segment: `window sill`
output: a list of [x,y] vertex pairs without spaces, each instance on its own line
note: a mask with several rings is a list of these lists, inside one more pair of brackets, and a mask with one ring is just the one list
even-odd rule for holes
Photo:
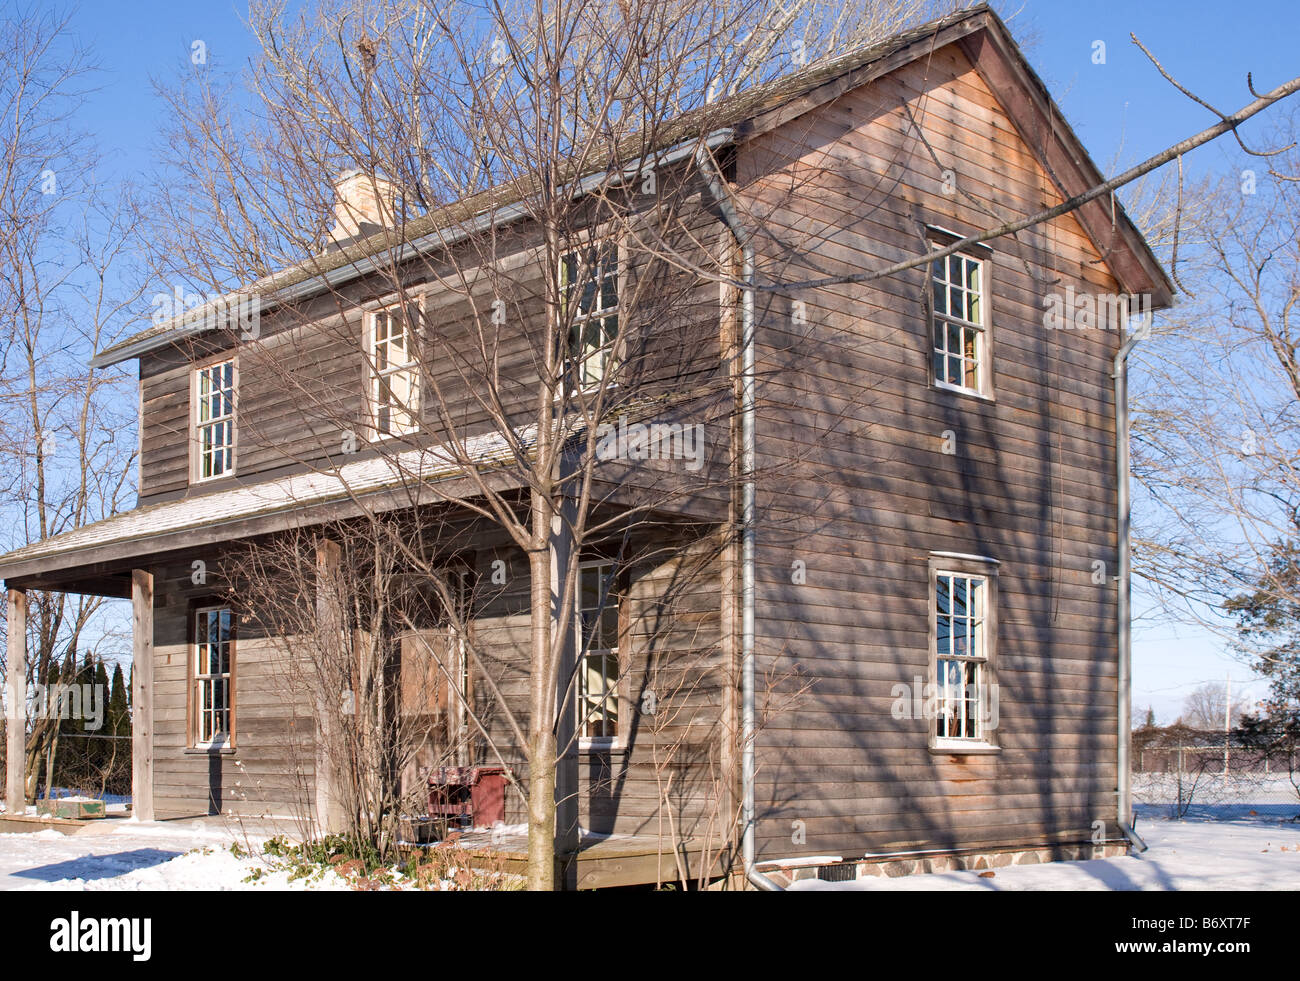
[[367,433],[366,440],[367,446],[374,448],[402,440],[408,441],[417,436],[423,431],[421,427],[415,427],[408,431],[385,433],[372,430]]
[[184,755],[203,755],[207,756],[222,755],[233,755],[236,751],[234,747],[226,744],[208,746],[188,747],[183,750]]
[[579,740],[577,750],[579,755],[625,755],[628,750],[625,742],[617,738],[587,738]]
[[995,399],[991,396],[978,391],[941,382],[931,381],[932,390],[961,396],[989,404],[995,404]]
[[944,741],[933,739],[928,743],[928,750],[931,755],[999,755],[1001,751],[1001,746],[977,740],[965,741]]

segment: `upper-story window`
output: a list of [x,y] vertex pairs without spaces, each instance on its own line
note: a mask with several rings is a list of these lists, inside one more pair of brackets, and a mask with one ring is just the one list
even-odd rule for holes
[[419,428],[419,369],[416,351],[415,325],[417,321],[417,311],[414,305],[402,306],[398,305],[373,312],[369,317],[371,426],[377,437],[408,435]]
[[985,260],[973,255],[957,253],[931,262],[933,351],[932,356],[932,378],[936,386],[980,395],[987,394],[989,357],[987,333],[987,312]]
[[565,254],[560,261],[559,283],[563,317],[571,324],[569,355],[573,384],[583,389],[598,385],[615,366],[613,351],[619,328],[619,269],[617,244],[610,242]]
[[195,472],[198,480],[206,480],[232,475],[234,471],[235,433],[234,409],[236,376],[234,359],[199,367],[195,372],[194,403],[195,442],[197,453]]

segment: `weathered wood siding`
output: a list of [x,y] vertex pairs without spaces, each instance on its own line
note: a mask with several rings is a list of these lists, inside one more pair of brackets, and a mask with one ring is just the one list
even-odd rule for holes
[[[716,535],[694,541],[660,542],[629,563],[621,620],[619,711],[625,720],[620,747],[610,751],[586,751],[570,745],[566,753],[578,790],[578,819],[582,827],[602,833],[698,835],[725,823],[722,809],[728,792],[719,757],[724,741],[723,705],[731,674],[721,638],[720,557]],[[502,694],[526,732],[528,716],[529,652],[528,578],[526,556],[501,538],[494,546],[485,541],[477,553],[478,613],[471,628],[473,641]],[[497,701],[483,682],[472,682],[474,704],[492,739],[526,790],[527,766]],[[507,797],[507,824],[527,820],[519,793]],[[485,739],[473,739],[475,763],[495,760]],[[506,584],[492,585],[495,562],[504,562]]]
[[[215,571],[221,566],[219,553],[204,550],[154,568],[155,584],[154,806],[157,818],[216,814],[245,817],[269,816],[296,819],[310,814],[314,788],[313,721],[310,706],[296,702],[283,668],[284,646],[258,635],[246,624],[237,622],[234,661],[235,746],[228,753],[191,749],[187,696],[193,655],[190,613],[191,601],[216,603]],[[194,561],[203,561],[214,577],[199,585],[194,582]]]
[[[1087,838],[1096,819],[1114,833],[1116,685],[1115,587],[1092,583],[1094,560],[1114,575],[1116,556],[1114,410],[1110,374],[1116,333],[1044,330],[1043,299],[1051,290],[1109,294],[1118,289],[1072,217],[995,242],[991,264],[993,371],[991,401],[935,389],[930,383],[929,273],[925,267],[878,282],[773,295],[759,306],[759,456],[758,675],[781,693],[809,689],[760,721],[758,793],[760,857],[970,846],[1058,837]],[[952,45],[790,122],[743,148],[737,181],[760,234],[761,274],[769,284],[882,268],[923,250],[926,224],[965,234],[1059,201],[1059,195],[995,97]],[[930,755],[926,720],[892,718],[893,685],[929,681],[929,552],[971,553],[999,559],[999,756]],[[794,562],[806,563],[806,585],[791,582]],[[807,324],[799,325],[791,300],[805,303]],[[956,193],[944,194],[944,169],[953,171]],[[946,430],[955,438],[955,455],[942,452]],[[918,125],[938,158],[916,137]]]
[[[397,298],[394,271],[373,274],[291,308],[268,311],[260,320],[258,338],[238,343],[232,333],[218,333],[145,355],[140,361],[141,431],[140,504],[214,492],[289,472],[333,467],[380,452],[369,445],[366,395],[365,311]],[[538,375],[553,333],[548,329],[544,301],[550,271],[537,226],[524,223],[498,231],[491,256],[478,255],[470,244],[459,248],[454,262],[437,255],[413,261],[399,271],[404,290],[423,310],[421,336],[423,433],[389,443],[386,451],[480,435],[498,428],[490,412],[494,394],[511,426],[526,426],[535,419]],[[620,333],[629,342],[623,358],[628,379],[622,388],[645,400],[686,393],[712,401],[712,416],[727,385],[718,332],[718,287],[679,268],[649,261],[649,248],[624,245],[620,255],[622,278]],[[238,359],[236,476],[199,483],[191,480],[192,432],[191,381],[194,364],[228,354]],[[708,266],[722,229],[713,216],[698,207],[698,181],[671,192],[689,219],[667,235],[691,261]],[[653,211],[655,198],[644,195],[631,205]],[[493,304],[500,300],[502,323],[495,323]],[[663,194],[675,185],[664,175]],[[355,456],[344,453],[350,436]]]
[[[726,781],[720,767],[723,701],[730,674],[721,643],[718,537],[688,540],[648,543],[628,568],[621,632],[619,710],[626,720],[622,745],[612,751],[587,752],[570,745],[567,755],[578,793],[578,818],[583,828],[603,832],[695,836],[725,823]],[[156,567],[155,650],[155,807],[159,818],[218,813],[234,816],[302,817],[314,801],[313,709],[301,696],[301,681],[285,672],[286,638],[258,636],[259,626],[238,622],[235,655],[235,746],[226,753],[192,749],[187,696],[192,656],[190,612],[192,601],[215,601],[220,553],[205,551]],[[501,535],[462,522],[458,529],[447,523],[448,537],[472,536],[475,548],[459,555],[474,572],[472,641],[484,665],[471,667],[471,702],[488,738],[471,721],[468,763],[494,763],[503,758],[526,793],[527,766],[500,703],[482,677],[485,667],[521,727],[528,729],[529,639],[527,558]],[[507,794],[507,823],[525,821],[521,793]],[[207,563],[209,582],[196,585],[192,579],[196,559]],[[404,789],[413,801],[421,796],[414,766]],[[426,761],[426,765],[455,764],[450,753]],[[499,568],[506,582],[492,582]]]

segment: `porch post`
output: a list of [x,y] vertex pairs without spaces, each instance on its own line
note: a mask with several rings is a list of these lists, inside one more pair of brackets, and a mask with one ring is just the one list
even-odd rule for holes
[[146,570],[132,570],[133,643],[132,736],[132,806],[134,818],[141,821],[154,821],[153,781],[154,771],[153,748],[154,604],[154,576]]
[[9,815],[22,815],[25,809],[26,691],[26,665],[27,594],[24,590],[9,589],[7,593],[8,610],[7,629],[7,784],[6,805]]
[[[340,794],[337,785],[339,775],[335,761],[329,749],[334,729],[334,714],[340,707],[329,704],[331,696],[324,679],[316,679],[316,716],[314,782],[316,821],[319,831],[323,834],[346,830],[346,822]],[[317,627],[323,640],[332,632],[339,633],[343,630],[336,600],[337,578],[341,561],[341,546],[336,542],[322,539],[316,546],[316,605]]]

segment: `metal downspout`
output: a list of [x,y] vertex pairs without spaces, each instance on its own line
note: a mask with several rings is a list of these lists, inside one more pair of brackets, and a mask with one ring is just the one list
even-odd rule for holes
[[1118,682],[1117,823],[1119,828],[1140,853],[1148,847],[1132,827],[1132,789],[1130,752],[1131,730],[1131,530],[1128,380],[1128,357],[1136,345],[1148,336],[1150,327],[1149,320],[1134,330],[1115,356],[1113,373],[1117,420],[1118,536]]
[[764,891],[784,891],[782,886],[755,869],[754,741],[755,737],[755,676],[754,653],[755,627],[755,345],[754,294],[755,254],[751,239],[742,226],[712,155],[706,147],[696,150],[696,161],[719,208],[722,218],[742,250],[741,329],[741,466],[742,488],[741,517],[741,550],[742,688],[741,711],[742,765],[742,856],[744,873],[748,882]]

